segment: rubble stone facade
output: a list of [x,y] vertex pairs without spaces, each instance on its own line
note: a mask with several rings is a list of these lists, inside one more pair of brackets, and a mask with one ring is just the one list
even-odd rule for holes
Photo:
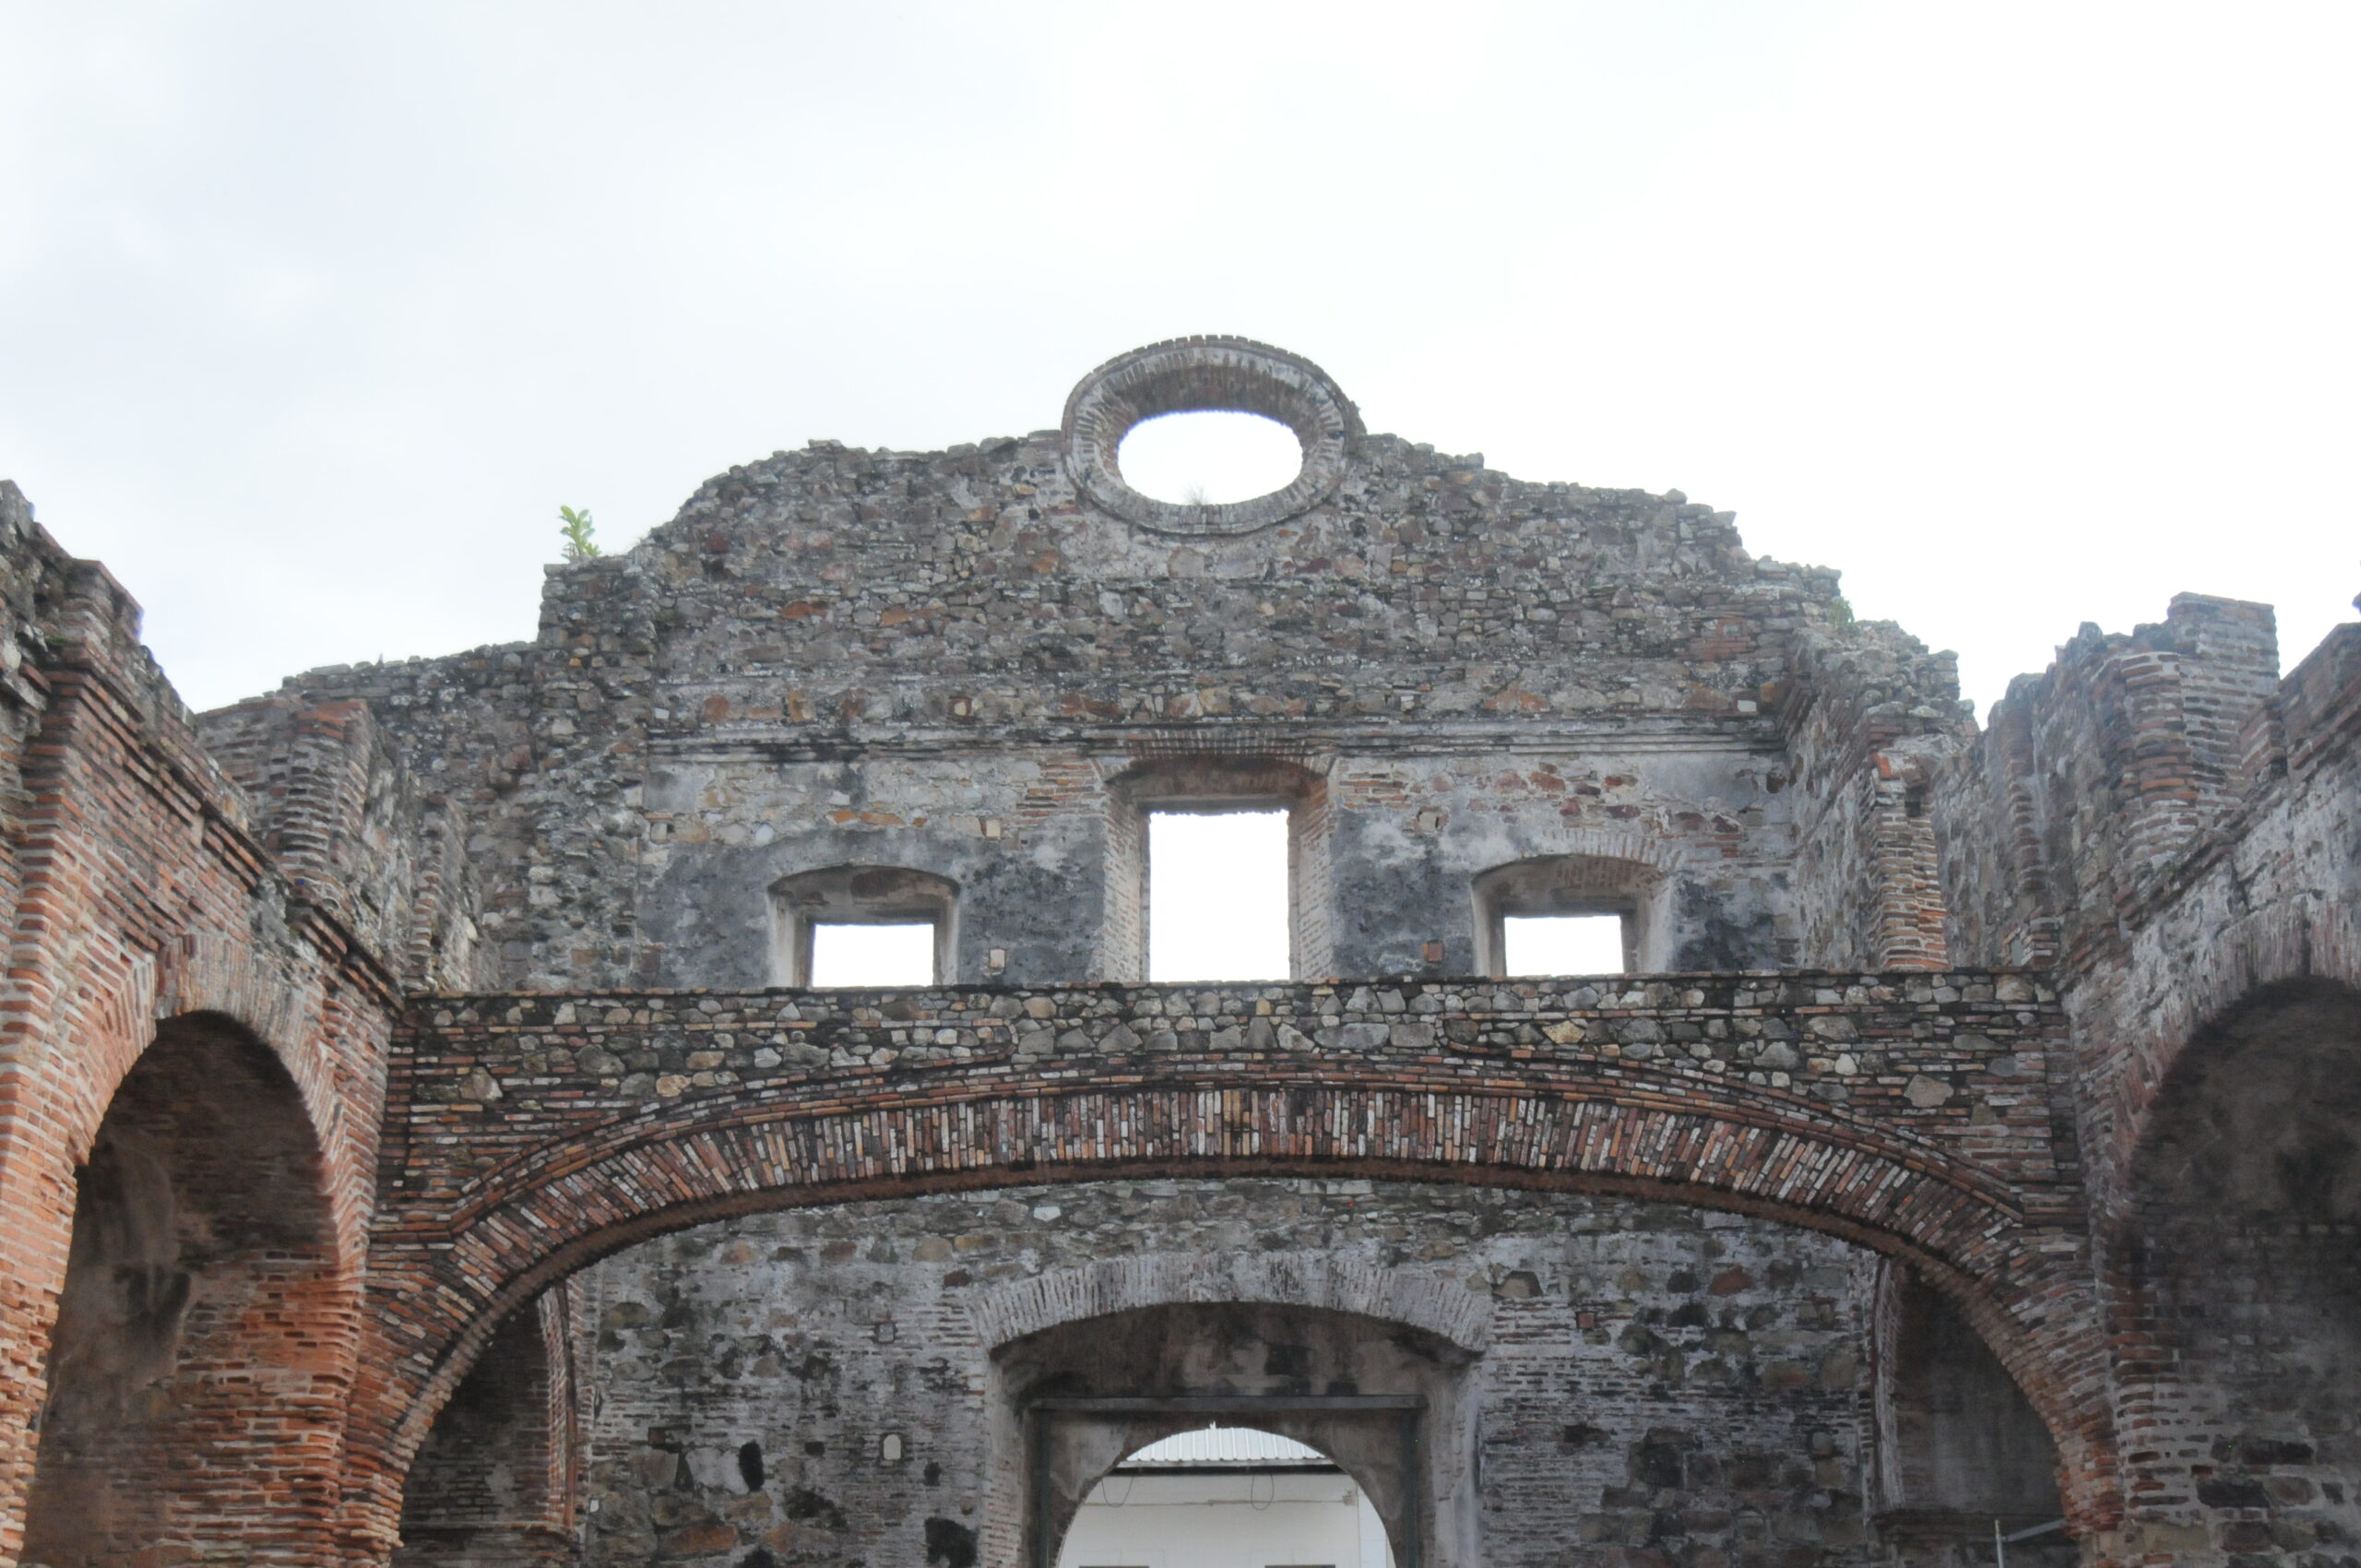
[[[137,645],[136,606],[0,485],[0,901],[12,947],[0,1027],[0,1182],[9,1197],[0,1408],[0,1562],[1048,1566],[1082,1495],[1133,1448],[1211,1418],[1263,1426],[1320,1447],[1367,1490],[1402,1565],[1984,1563],[1997,1527],[2039,1562],[2348,1564],[2361,1559],[2361,626],[2343,626],[2283,680],[2268,608],[2189,595],[2128,636],[2085,629],[1975,725],[1945,657],[1846,609],[1832,573],[1750,557],[1726,516],[1680,497],[1528,482],[1365,429],[1348,397],[1309,361],[1233,339],[1142,349],[1086,376],[1057,430],[920,454],[815,445],[722,474],[627,553],[551,569],[532,643],[295,677],[275,695],[192,718]],[[1249,806],[1287,814],[1290,978],[1267,984],[1147,984],[1151,814]],[[1236,506],[1159,502],[1122,481],[1121,440],[1143,418],[1212,407],[1278,419],[1306,452],[1293,485]],[[814,923],[930,922],[934,983],[885,992],[810,989]],[[1501,921],[1557,911],[1619,915],[1630,974],[1505,979]]]

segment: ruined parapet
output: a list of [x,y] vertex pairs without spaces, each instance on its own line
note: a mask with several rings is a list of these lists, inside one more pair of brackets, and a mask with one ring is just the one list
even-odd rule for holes
[[469,903],[486,962],[511,980],[526,974],[527,950],[517,934],[531,917],[532,866],[548,862],[535,849],[542,819],[559,817],[544,778],[550,720],[542,715],[541,671],[566,664],[562,645],[528,644],[489,646],[452,656],[325,669],[291,678],[276,693],[207,717],[235,729],[234,714],[257,705],[267,711],[311,712],[363,703],[374,731],[399,757],[417,791],[449,809],[453,846],[462,851],[475,890]]
[[1796,875],[1806,963],[1904,968],[1939,968],[1946,962],[1945,908],[1928,802],[1934,772],[1974,731],[1958,696],[1955,656],[1932,652],[1891,622],[1802,632],[1795,638],[1792,679],[1780,690],[1779,712],[1793,761],[1799,797]]
[[2086,624],[2043,675],[2020,677],[1994,707],[1988,728],[1941,778],[1937,815],[1946,842],[1945,874],[1961,956],[2006,962],[2085,961],[2234,811],[2273,754],[2269,720],[2251,726],[2277,685],[2274,624],[2270,607],[2186,593],[2174,599],[2165,623],[2114,636]]
[[407,991],[479,982],[493,974],[480,935],[481,895],[466,853],[468,831],[464,816],[448,800],[423,791],[363,702],[349,699],[307,707],[281,698],[261,698],[206,715],[198,722],[204,742],[255,804],[260,839],[298,897],[331,914]]
[[[14,482],[0,479],[0,713],[6,713],[6,739],[0,745],[10,783],[0,796],[20,802],[27,747],[55,697],[59,678],[102,683],[159,760],[242,830],[253,825],[246,804],[195,737],[193,717],[140,640],[140,606],[101,563],[72,556],[35,520],[32,507]],[[13,828],[22,820],[13,812],[5,826]]]
[[[0,613],[5,613],[5,625],[0,625],[0,840],[13,844],[21,833],[30,803],[24,785],[25,754],[48,703],[47,683],[39,671],[39,654],[46,647],[42,604],[55,594],[65,556],[34,520],[31,507],[14,482],[0,480]],[[0,920],[14,928],[20,875],[16,855],[0,855]]]
[[2250,795],[2282,778],[2308,781],[2331,763],[2361,716],[2361,625],[2348,624],[2338,626],[2246,717],[2236,740],[2236,786],[2240,795]]

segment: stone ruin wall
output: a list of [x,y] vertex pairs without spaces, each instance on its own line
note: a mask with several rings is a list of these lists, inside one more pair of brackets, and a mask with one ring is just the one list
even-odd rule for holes
[[[1217,1277],[1226,1259],[1335,1260],[1468,1292],[1482,1302],[1485,1343],[1457,1384],[1456,1420],[1432,1434],[1437,1491],[1453,1512],[1437,1526],[1465,1542],[1447,1561],[1532,1565],[1561,1562],[1569,1543],[1599,1552],[1804,1554],[1827,1562],[1874,1561],[1863,1503],[1865,1328],[1856,1313],[1865,1254],[1830,1238],[1727,1216],[1611,1198],[1560,1197],[1363,1182],[1116,1182],[789,1213],[699,1228],[599,1264],[581,1277],[584,1374],[601,1393],[586,1434],[588,1563],[735,1562],[759,1549],[780,1562],[917,1558],[930,1521],[979,1534],[1021,1515],[1019,1480],[992,1418],[1006,1391],[977,1313],[996,1290],[1119,1259],[1160,1256]],[[1325,1392],[1309,1350],[1263,1340],[1236,1374],[1242,1392]],[[758,1485],[739,1460],[749,1443],[763,1455]],[[887,1432],[905,1440],[900,1462],[880,1458]]]
[[[876,1427],[882,1396],[805,1400],[810,1353],[859,1352],[871,1388],[941,1390],[945,1354],[979,1355],[976,1293],[1109,1257],[1161,1256],[1220,1287],[1232,1259],[1323,1269],[1364,1263],[1391,1280],[1439,1275],[1455,1290],[1533,1314],[1517,1349],[1496,1335],[1469,1375],[1474,1408],[1504,1411],[1510,1387],[1541,1401],[1503,1431],[1495,1490],[1466,1480],[1453,1561],[1546,1562],[1567,1528],[1608,1554],[1676,1538],[1701,1551],[1780,1550],[1872,1561],[1866,1520],[1903,1494],[1869,1492],[1857,1461],[1869,1392],[1866,1358],[1853,1358],[1850,1393],[1811,1406],[1852,1414],[1818,1438],[1844,1485],[1762,1467],[1764,1446],[1786,1442],[1810,1379],[1780,1363],[1774,1283],[1741,1314],[1726,1298],[1753,1289],[1730,1265],[1786,1285],[1833,1257],[1857,1272],[1818,1281],[1845,1294],[1841,1325],[1858,1332],[1870,1282],[1868,1255],[1823,1236],[1765,1221],[1608,1197],[1564,1198],[1409,1183],[1086,1182],[1002,1197],[948,1197],[701,1227],[611,1257],[576,1282],[588,1319],[582,1378],[599,1398],[587,1460],[599,1506],[587,1526],[612,1560],[737,1563],[751,1552],[894,1555],[968,1515],[921,1510],[929,1497],[999,1497],[977,1517],[1009,1528],[996,1396],[973,1411]],[[979,1078],[1003,1057],[978,1031],[1011,1029],[1079,1074],[1096,1049],[1137,1059],[1202,1049],[1216,1020],[1173,1017],[1160,1039],[1147,1012],[1252,1008],[1256,1001],[1370,1055],[1415,1056],[1440,1027],[1475,1041],[1470,1007],[1510,1006],[1485,1032],[1495,1059],[1543,1036],[1513,1009],[1621,1008],[1592,1025],[1635,1062],[1667,1052],[1706,1058],[1763,1088],[1808,1078],[1832,1102],[1906,1101],[2003,1164],[2000,1119],[2043,1118],[2041,1043],[2057,1027],[2020,976],[1917,975],[1844,1030],[1825,1007],[1875,982],[1715,980],[1555,992],[1528,980],[1459,996],[1447,982],[1339,988],[1086,988],[848,996],[818,1007],[792,993],[691,993],[602,1010],[597,997],[448,1019],[432,1072],[461,1092],[415,1105],[405,1134],[409,1203],[496,1085],[504,1102],[564,1117],[600,1099],[678,1099],[706,1081],[759,1087],[782,1059],[973,1060]],[[1899,1061],[1933,1072],[1945,1036],[1999,1074],[1959,1074],[1939,1107]],[[2006,1494],[2007,1512],[2032,1523],[2057,1516],[2053,1457],[2038,1458],[2036,1497]],[[732,1485],[729,1456],[752,1443],[786,1482]],[[861,1269],[742,1267],[812,1258],[813,1236],[836,1239],[817,1261]],[[906,1467],[879,1466],[874,1444],[884,1430],[901,1433]],[[1660,1028],[1638,1028],[1629,1010],[1643,989],[1666,1016]],[[790,1039],[764,1020],[781,1011],[823,1022]],[[898,1023],[914,1000],[959,1039]],[[1505,1225],[1526,1241],[1507,1263],[1484,1238]],[[779,1447],[786,1408],[816,1453]],[[1981,1348],[1983,1383],[2023,1402]],[[1611,1335],[1560,1333],[1585,1314],[1613,1323]],[[937,1480],[914,1502],[908,1479],[930,1465]],[[538,1141],[513,1118],[501,1131],[523,1149]],[[1603,1287],[1606,1256],[1633,1264]],[[1299,1194],[1243,1207],[1248,1191]],[[1302,1194],[1343,1194],[1304,1210]]]
[[[1109,939],[1127,774],[1270,756],[1316,774],[1323,792],[1325,882],[1302,889],[1334,913],[1322,973],[1454,975],[1477,970],[1475,875],[1525,858],[1575,852],[1632,861],[1663,879],[1643,968],[1718,970],[1940,960],[1942,932],[1927,930],[1933,837],[1923,809],[1926,756],[1963,731],[1951,665],[1889,626],[1851,624],[1830,574],[1749,558],[1726,516],[1670,496],[1527,483],[1391,438],[1372,436],[1326,506],[1243,537],[1160,537],[1085,504],[1052,432],[932,454],[868,453],[821,443],[717,478],[629,555],[553,570],[535,645],[302,678],[300,700],[366,696],[470,805],[510,982],[748,987],[775,979],[768,888],[781,877],[845,862],[913,867],[959,887],[956,980],[1022,983],[1133,974]],[[1556,1264],[1513,1268],[1463,1236],[1453,1265],[1550,1280],[1532,1311],[1622,1324],[1570,1336],[1548,1369],[1501,1367],[1501,1379],[1625,1389],[1657,1370],[1655,1405],[1543,1421],[1503,1467],[1481,1535],[1499,1561],[1546,1561],[1572,1518],[1595,1545],[1770,1543],[1867,1560],[1860,1355],[1831,1391],[1818,1369],[1866,1312],[1848,1248],[1774,1224],[1601,1200],[1485,1200],[1576,1253],[1590,1227],[1746,1255],[1762,1279],[1814,1277],[1832,1293],[1808,1374],[1756,1366],[1744,1313],[1654,1298],[1694,1269],[1622,1270],[1623,1290],[1585,1293]],[[795,1269],[730,1273],[762,1238],[853,1223],[840,1214],[709,1226],[611,1259],[586,1280],[585,1379],[601,1391],[587,1450],[601,1560],[845,1550],[814,1519],[917,1522],[906,1480],[866,1466],[859,1430],[831,1439],[825,1418],[748,1335],[755,1318],[840,1312]],[[1643,1530],[1631,1510],[1675,1475],[1755,1474],[1762,1453],[1796,1450],[1802,1405],[1825,1452],[1737,1504],[1710,1484]],[[874,1310],[917,1312],[941,1328],[941,1273],[889,1248],[866,1270]],[[1468,1196],[1403,1186],[1376,1196],[1397,1230],[1465,1231]],[[974,1496],[984,1439],[975,1412],[910,1447]],[[941,1344],[859,1348],[872,1383],[923,1387]],[[1203,1230],[1133,1204],[1127,1247],[1189,1253]],[[795,1490],[731,1488],[735,1452],[751,1441],[794,1467]],[[949,1200],[868,1211],[872,1227],[968,1222]],[[777,1447],[779,1390],[791,1390],[824,1454]],[[1096,1212],[1122,1194],[1095,1186],[1031,1207]],[[643,1373],[650,1335],[673,1356],[667,1373]],[[1599,1451],[1568,1469],[1567,1431]]]
[[2361,626],[2341,625],[2282,680],[2269,607],[2183,594],[2161,624],[2114,636],[2085,625],[2042,676],[2022,678],[1941,774],[1936,800],[1955,951],[1962,960],[2055,963],[2080,1046],[2075,1106],[2100,1277],[2109,1280],[2126,1487],[2143,1515],[2124,1538],[2161,1555],[2339,1561],[2361,1537],[2361,1435],[2351,1393],[2361,1377],[2361,1324],[2350,1308],[2361,1282],[2361,1165],[2352,1137],[2361,1117],[2351,1065],[2361,1042]]
[[[768,886],[793,873],[847,861],[917,868],[959,887],[955,979],[1018,982],[1130,974],[1120,940],[1121,780],[1130,769],[1271,754],[1315,771],[1325,789],[1324,885],[1303,889],[1332,910],[1327,972],[1453,974],[1477,967],[1472,876],[1525,857],[1570,852],[1627,857],[1667,873],[1650,968],[2057,962],[2160,885],[2152,869],[2203,842],[2256,780],[2239,769],[2239,728],[2273,688],[2268,612],[2189,598],[2163,630],[2070,645],[2050,675],[2020,683],[1981,732],[1963,716],[1952,664],[1886,624],[1851,623],[1829,574],[1748,558],[1726,517],[1680,498],[1528,483],[1388,437],[1367,437],[1331,498],[1310,513],[1247,535],[1173,538],[1088,503],[1050,432],[922,455],[817,445],[720,475],[628,555],[552,571],[537,642],[439,660],[317,673],[290,684],[297,703],[364,697],[476,823],[471,847],[508,983],[748,986],[777,979]],[[660,1295],[680,1283],[655,1245],[603,1266],[602,1280]],[[2088,1072],[2084,1118],[2113,1096],[2106,1062]]]
[[[1668,969],[1873,965],[1888,956],[1875,886],[1893,867],[1862,771],[1891,730],[1957,729],[1950,666],[1884,626],[1847,626],[1832,574],[1748,557],[1726,516],[1671,496],[1528,483],[1388,437],[1367,437],[1332,499],[1309,514],[1243,537],[1159,537],[1082,504],[1054,432],[931,454],[870,453],[823,444],[730,472],[627,554],[552,572],[538,641],[439,660],[318,672],[289,683],[300,702],[365,698],[470,816],[504,975],[511,984],[748,984],[767,978],[767,886],[783,873],[849,861],[917,867],[960,885],[963,980],[1128,978],[1101,938],[1124,912],[1097,904],[1120,844],[1109,781],[1141,764],[1270,756],[1310,767],[1325,785],[1327,882],[1308,893],[1336,916],[1321,974],[1469,973],[1477,965],[1470,876],[1525,856],[1573,852],[1624,858],[1673,874],[1651,967]],[[1805,657],[1876,668],[1873,680],[1800,691]]]
[[[1126,778],[1274,758],[1318,781],[1324,973],[1446,976],[1477,968],[1472,875],[1525,856],[1573,853],[1637,864],[1658,878],[1649,968],[2057,966],[2081,1048],[2071,1107],[2122,1362],[2114,1374],[2131,1517],[2101,1555],[2335,1562],[2361,1533],[2351,1401],[2361,1360],[2319,1300],[2358,1283],[2312,1264],[2361,1240],[2361,1212],[2189,1218],[2165,1154],[2201,1136],[2169,1090],[2184,1046],[2213,1052],[2215,1091],[2243,1124],[2361,1119],[2334,1083],[2244,1072],[2254,1060],[2330,1061],[2361,1034],[2321,981],[2361,984],[2361,854],[2350,828],[2361,788],[2361,631],[2346,626],[2283,682],[2266,608],[2184,595],[2162,626],[2078,636],[1975,726],[1962,715],[1948,659],[1844,611],[1833,574],[1747,557],[1726,516],[1667,496],[1528,483],[1388,437],[1366,436],[1309,510],[1245,534],[1156,532],[1112,510],[1055,431],[929,455],[820,445],[720,475],[631,552],[550,573],[536,641],[437,659],[323,671],[192,723],[136,644],[136,606],[38,532],[14,487],[0,487],[12,637],[0,645],[0,896],[17,920],[61,677],[94,669],[146,726],[136,738],[269,873],[240,869],[208,928],[252,924],[300,992],[321,941],[398,988],[758,986],[775,978],[767,889],[782,874],[854,861],[932,871],[960,888],[956,980],[1036,982],[1121,976]],[[595,1561],[674,1560],[740,1564],[751,1550],[840,1557],[821,1497],[850,1517],[938,1518],[992,1488],[973,1383],[993,1374],[959,1292],[1104,1253],[1232,1246],[1241,1226],[1311,1253],[1446,1277],[1491,1303],[1499,1331],[1477,1374],[1503,1426],[1468,1425],[1466,1512],[1498,1561],[1546,1561],[1572,1537],[1604,1561],[1843,1560],[1961,1549],[1889,1471],[1916,1416],[1876,1368],[1891,1277],[1838,1241],[1763,1222],[1617,1199],[1249,1181],[1118,1183],[783,1215],[702,1228],[611,1257],[544,1301],[538,1401],[570,1417],[525,1467],[586,1479],[597,1515],[544,1515],[543,1532],[586,1529]],[[960,1392],[908,1415],[951,1458],[891,1473],[863,1462],[868,1401],[951,1375]],[[367,1028],[341,1038],[349,1103],[316,1100],[350,1214],[375,1057]],[[181,917],[101,887],[85,908],[166,948]],[[795,1480],[755,1496],[718,1456],[753,1441]],[[460,1515],[494,1496],[464,1464],[445,1473]],[[941,1340],[880,1339],[878,1312],[909,1312]],[[40,1303],[9,1298],[13,1345],[39,1343]],[[2316,1101],[2310,1117],[2253,1099],[2247,1079]],[[2218,1311],[2205,1292],[2227,1266],[2240,1304]],[[2267,1282],[2302,1277],[2311,1298],[2272,1299]],[[2142,1284],[2150,1256],[2186,1272]]]

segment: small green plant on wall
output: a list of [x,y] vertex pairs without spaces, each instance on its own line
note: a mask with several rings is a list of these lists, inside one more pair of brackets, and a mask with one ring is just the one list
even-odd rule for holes
[[599,558],[601,552],[594,539],[594,525],[588,510],[578,511],[563,504],[558,510],[562,524],[560,532],[564,540],[564,560],[570,564]]

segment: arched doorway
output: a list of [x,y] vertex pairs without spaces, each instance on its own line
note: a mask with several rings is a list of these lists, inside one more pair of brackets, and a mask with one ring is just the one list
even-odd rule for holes
[[2145,1529],[2181,1550],[2236,1555],[2344,1548],[2361,1530],[2361,1465],[2355,1461],[2355,1410],[2361,1401],[2361,992],[2330,981],[2297,981],[2264,988],[2189,1043],[2154,1102],[2131,1172],[2130,1206],[2117,1242],[2133,1288],[2122,1309],[2125,1328],[2146,1351],[2128,1359],[2124,1408],[2143,1428],[2166,1434],[2133,1457],[2147,1472]]
[[562,1564],[574,1562],[579,1424],[574,1341],[578,1329],[570,1281],[562,1281],[503,1321],[438,1419],[406,1477],[400,1546],[393,1568],[482,1568],[486,1565]]
[[1056,1568],[1233,1568],[1240,1563],[1287,1565],[1290,1568],[1396,1568],[1383,1524],[1361,1485],[1330,1456],[1311,1445],[1253,1427],[1216,1423],[1161,1438],[1123,1457],[1086,1496],[1061,1547]]
[[1876,1463],[1869,1476],[1878,1533],[1894,1562],[1985,1565],[1991,1558],[1995,1535],[2017,1568],[2070,1568],[2079,1547],[2065,1532],[2057,1446],[2024,1394],[1957,1307],[1907,1265],[1886,1258],[1874,1265],[1868,1289]]
[[234,1022],[215,1015],[192,1015],[168,1021],[118,1087],[77,1179],[70,1256],[49,1350],[35,1476],[29,1501],[24,1563],[47,1568],[91,1568],[236,1548],[244,1562],[320,1562],[339,1496],[338,1443],[354,1326],[349,1281],[339,1270],[317,1144],[295,1086],[276,1056]]

